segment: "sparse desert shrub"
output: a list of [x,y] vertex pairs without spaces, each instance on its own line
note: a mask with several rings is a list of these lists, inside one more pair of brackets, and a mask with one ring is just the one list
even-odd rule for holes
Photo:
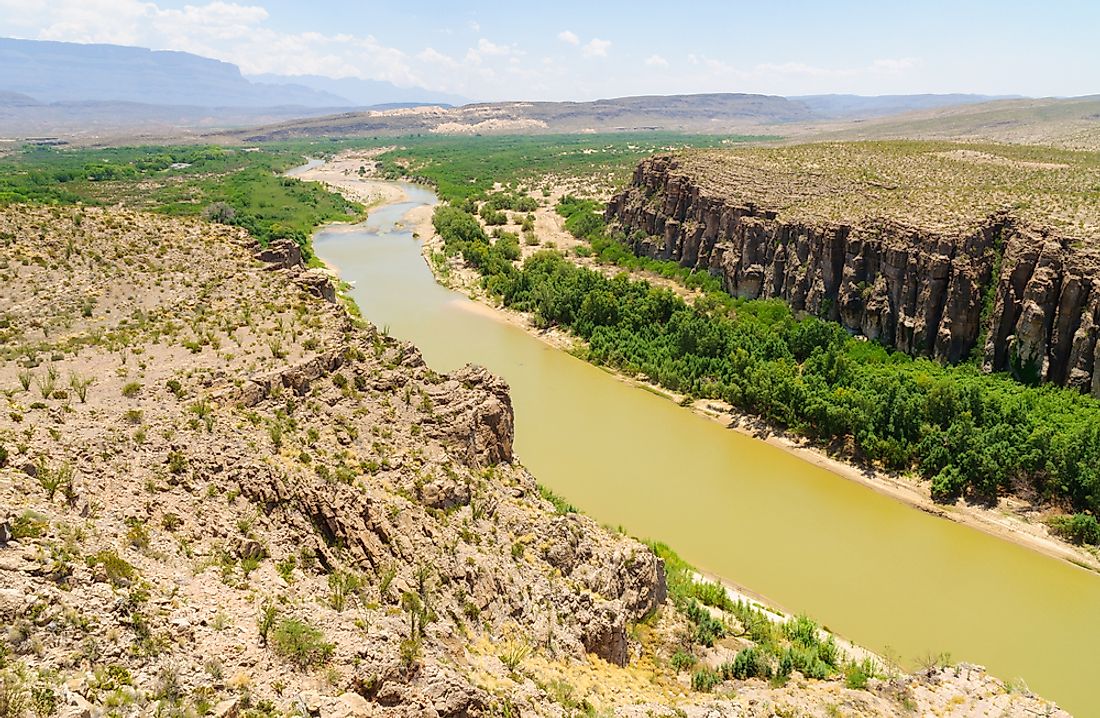
[[285,558],[275,563],[276,570],[280,577],[289,583],[292,580],[293,572],[297,566],[297,559],[292,555],[290,555]]
[[346,606],[348,598],[355,595],[362,588],[362,580],[360,576],[351,572],[338,571],[329,575],[328,580],[330,591],[329,602],[331,607],[338,612],[342,612]]
[[508,641],[503,650],[498,656],[503,665],[508,669],[510,673],[514,673],[528,656],[531,652],[530,646],[525,643],[513,641]]
[[27,687],[27,680],[21,665],[17,665],[0,671],[0,718],[22,718],[30,704],[30,693]]
[[20,514],[13,519],[11,527],[13,538],[17,540],[25,538],[38,538],[43,536],[49,524],[47,517],[36,512],[28,510]]
[[126,521],[128,526],[127,535],[127,540],[129,544],[143,551],[149,548],[151,537],[148,529],[144,522],[136,518],[131,518]]
[[87,557],[86,562],[90,567],[97,566],[102,567],[109,582],[116,587],[128,586],[137,575],[136,569],[113,550],[102,550],[94,555]]
[[87,391],[89,386],[93,383],[94,379],[90,377],[84,377],[75,372],[70,374],[70,387],[76,394],[81,403],[86,403]]
[[174,450],[169,452],[167,460],[168,468],[169,472],[175,475],[183,474],[187,468],[188,462],[186,457],[182,451]]
[[675,671],[680,672],[692,667],[696,664],[697,660],[695,655],[687,651],[681,649],[676,651],[672,656],[670,660],[670,665]]
[[271,601],[267,600],[262,604],[257,620],[257,624],[261,642],[261,645],[266,646],[270,632],[275,625],[278,612],[277,606]]
[[39,681],[32,686],[31,691],[31,701],[33,712],[37,718],[49,718],[57,713],[59,702],[59,696],[52,686],[43,681]]
[[759,647],[753,646],[741,650],[735,657],[732,663],[723,664],[720,670],[724,678],[746,679],[753,678],[770,678],[772,674],[771,666],[763,652]]
[[33,373],[29,370],[23,370],[18,373],[18,379],[23,390],[26,392],[30,390],[30,386],[33,379]]
[[270,633],[269,640],[272,647],[275,651],[289,660],[302,670],[317,666],[326,661],[332,654],[335,645],[326,641],[321,631],[298,619],[288,618],[278,623]]
[[219,201],[211,204],[204,208],[203,213],[203,217],[209,221],[222,224],[232,224],[236,215],[235,209],[230,205],[223,201]]
[[48,399],[54,392],[56,388],[56,384],[58,377],[57,369],[51,364],[46,367],[46,374],[37,380],[37,385],[43,399]]
[[703,667],[696,670],[692,676],[692,686],[694,690],[701,692],[709,692],[723,681],[718,673],[708,667]]
[[868,658],[861,661],[853,661],[844,666],[845,682],[846,686],[851,689],[862,690],[866,689],[869,679],[875,677],[876,673],[874,659]]
[[129,398],[134,398],[141,392],[142,386],[140,383],[135,381],[136,382],[129,382],[123,386],[121,392],[124,397]]

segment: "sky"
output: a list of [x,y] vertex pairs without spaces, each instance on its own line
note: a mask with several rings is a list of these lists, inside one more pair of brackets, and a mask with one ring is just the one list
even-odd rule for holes
[[474,100],[586,100],[627,95],[711,92],[745,92],[784,95],[839,93],[867,94],[964,93],[1037,96],[1067,96],[1100,93],[1100,2],[1047,0],[1043,2],[962,0],[770,2],[616,2],[560,0],[535,2],[483,2],[287,0],[0,0],[0,36],[118,44],[185,51],[238,64],[246,74],[319,75],[373,79],[455,93]]

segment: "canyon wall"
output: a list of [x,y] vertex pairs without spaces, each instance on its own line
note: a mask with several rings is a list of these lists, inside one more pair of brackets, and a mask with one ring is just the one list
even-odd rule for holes
[[720,277],[726,290],[739,298],[782,298],[794,309],[839,322],[849,330],[908,353],[954,364],[979,353],[986,371],[1009,371],[1024,381],[1050,381],[1100,395],[1100,370],[1095,352],[1100,315],[1100,255],[1041,228],[1027,226],[1008,212],[992,215],[968,233],[946,234],[883,218],[855,225],[829,222],[785,222],[778,211],[705,192],[672,156],[659,156],[640,162],[628,187],[610,200],[605,217],[622,230],[636,255],[675,261]]

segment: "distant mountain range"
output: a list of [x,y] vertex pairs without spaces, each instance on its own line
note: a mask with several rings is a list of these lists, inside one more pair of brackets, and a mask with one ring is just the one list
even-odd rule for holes
[[787,98],[804,104],[817,118],[828,119],[863,119],[893,115],[909,112],[981,103],[994,100],[1016,98],[1020,96],[993,96],[973,94],[931,94],[864,96],[841,94],[794,96]]
[[10,93],[22,94],[41,103],[101,102],[127,102],[165,106],[264,108],[288,106],[339,108],[361,107],[385,104],[465,104],[466,98],[417,88],[403,88],[384,81],[351,78],[335,79],[309,75],[297,76],[263,75],[245,78],[236,65],[188,53],[103,44],[85,44],[0,38],[0,94],[0,100],[11,105]]
[[431,104],[447,106],[456,106],[470,103],[470,99],[458,95],[433,91],[417,87],[403,88],[384,81],[353,78],[332,78],[315,75],[297,75],[293,76],[269,74],[247,76],[254,82],[279,86],[293,84],[309,88],[319,92],[345,99],[345,104],[357,107],[387,105],[414,105]]
[[[792,97],[735,93],[626,97],[584,102],[506,102],[471,104],[465,97],[418,88],[403,88],[384,81],[307,75],[243,75],[236,65],[183,52],[99,44],[85,44],[0,38],[0,136],[50,135],[166,135],[261,127],[230,133],[239,138],[384,134],[429,132],[461,134],[649,130],[704,132],[746,131],[794,136],[823,131],[866,131],[887,136],[897,130],[882,123],[896,117],[900,123],[913,115],[924,134],[943,122],[963,124],[989,107],[999,122],[1003,112],[1048,113],[1022,99],[1004,109],[991,101],[1005,98],[970,94],[862,96],[850,95],[812,95]],[[1071,129],[1090,131],[1095,118],[1089,116]],[[1093,106],[1074,105],[1065,111],[1074,118]]]

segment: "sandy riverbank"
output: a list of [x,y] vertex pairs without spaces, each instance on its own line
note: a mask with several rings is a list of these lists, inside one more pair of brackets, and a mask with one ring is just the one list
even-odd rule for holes
[[[1003,499],[997,507],[989,508],[959,502],[953,505],[938,504],[931,499],[928,483],[915,478],[857,465],[834,458],[799,436],[768,425],[757,417],[746,414],[719,400],[704,399],[685,405],[683,396],[652,383],[608,369],[608,373],[625,382],[665,397],[731,429],[765,442],[822,468],[928,513],[954,521],[1083,568],[1100,572],[1100,559],[1085,549],[1071,545],[1052,536],[1038,517],[1025,513],[1026,508],[1019,500]],[[435,234],[431,221],[432,208],[424,205],[409,212],[404,220],[422,240],[422,254],[440,283],[466,295],[475,302],[469,309],[520,328],[553,347],[568,351],[576,349],[579,340],[564,331],[536,327],[531,316],[499,306],[480,289],[477,274],[456,261],[449,265],[447,276],[442,276],[431,259],[432,253],[442,250],[442,239]],[[348,174],[344,171],[364,158],[348,156],[304,173],[299,177],[323,182],[349,197],[366,187],[373,187],[374,196],[384,196],[387,191],[392,198],[376,205],[395,203],[408,198],[397,184]]]
[[403,188],[397,183],[377,179],[369,174],[375,166],[375,158],[384,148],[343,153],[336,157],[325,161],[322,165],[297,172],[294,176],[298,179],[320,183],[327,189],[343,194],[346,198],[360,203],[369,208],[406,201],[408,197]]

